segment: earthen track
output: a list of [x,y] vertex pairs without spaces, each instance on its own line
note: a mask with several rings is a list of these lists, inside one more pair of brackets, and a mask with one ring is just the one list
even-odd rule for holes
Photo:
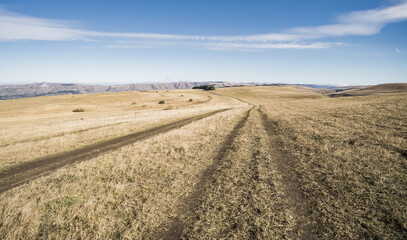
[[[214,174],[218,168],[221,164],[221,160],[224,158],[228,151],[231,147],[233,142],[237,136],[241,128],[243,128],[249,117],[250,113],[254,108],[253,106],[245,115],[236,125],[233,129],[227,136],[223,142],[217,154],[214,159],[212,164],[205,169],[200,178],[193,191],[180,205],[178,212],[182,212],[185,214],[190,214],[198,207],[201,202],[207,183],[212,179]],[[167,225],[161,226],[153,232],[153,237],[159,239],[181,239],[183,230],[186,227],[180,218],[174,217]]]

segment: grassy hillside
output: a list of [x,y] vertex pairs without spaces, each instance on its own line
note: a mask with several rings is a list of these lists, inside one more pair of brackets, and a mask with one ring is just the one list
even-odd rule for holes
[[[213,93],[197,90],[182,90],[135,93],[134,92],[46,97],[0,101],[0,185],[11,178],[1,178],[5,169],[31,163],[40,157],[66,152],[100,142],[222,109],[226,110],[189,123],[116,148],[82,162],[65,166],[0,194],[0,239],[70,239],[74,238],[101,239],[370,239],[407,239],[407,164],[407,93],[338,98],[329,98],[307,88],[282,86],[277,87],[251,87],[216,89]],[[85,112],[71,112],[76,108],[83,108]],[[163,99],[166,104],[158,104]]]
[[305,196],[310,207],[310,218],[315,224],[315,229],[319,236],[323,238],[356,239],[402,239],[407,237],[407,214],[403,209],[407,209],[407,170],[406,166],[407,154],[407,121],[407,94],[361,97],[352,97],[340,99],[330,99],[284,103],[266,105],[264,108],[272,122],[286,157],[289,162],[291,175]]
[[260,86],[256,87],[238,87],[217,89],[214,93],[235,98],[248,103],[258,105],[270,103],[275,102],[281,102],[298,100],[305,99],[313,99],[324,98],[324,96],[318,93],[312,92],[309,88],[294,86]]
[[[33,160],[37,158],[78,148],[94,143],[143,130],[207,112],[216,109],[233,106],[242,105],[239,101],[215,96],[211,96],[203,92],[188,90],[176,90],[172,91],[134,92],[99,94],[89,94],[66,96],[52,96],[0,101],[0,129],[2,133],[0,137],[0,171],[16,164]],[[85,112],[72,112],[78,108],[82,108]],[[166,104],[158,104],[159,100],[164,100]]]
[[358,96],[365,96],[381,94],[386,94],[403,93],[407,92],[407,83],[392,83],[388,84],[383,84],[372,86],[367,87],[359,89],[348,90],[330,95],[332,97],[337,97]]

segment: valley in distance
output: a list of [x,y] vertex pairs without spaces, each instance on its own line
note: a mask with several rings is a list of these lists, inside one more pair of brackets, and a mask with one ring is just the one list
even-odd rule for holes
[[[0,239],[407,239],[407,83],[387,84],[344,88],[324,86],[238,84],[222,82],[195,83],[191,82],[111,86],[43,83],[26,85],[0,85],[0,175]],[[203,84],[214,85],[216,90],[191,89]]]

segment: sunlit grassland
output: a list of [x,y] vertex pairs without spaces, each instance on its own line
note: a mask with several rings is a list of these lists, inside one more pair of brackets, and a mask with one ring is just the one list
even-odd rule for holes
[[407,237],[407,151],[407,94],[395,95],[378,95],[374,96],[316,100],[269,104],[264,108],[270,118],[274,121],[281,140],[281,145],[287,152],[287,159],[292,162],[293,177],[306,196],[312,209],[312,215],[317,224],[317,231],[322,238],[357,239],[365,238],[380,239],[401,239]]
[[[37,158],[85,146],[112,138],[136,132],[217,109],[243,104],[229,99],[221,100],[220,96],[210,96],[202,91],[182,90],[184,91],[132,92],[105,94],[94,94],[47,97],[0,101],[0,129],[2,133],[0,137],[0,170],[22,162],[31,161]],[[71,110],[79,107],[86,111],[77,113]],[[165,99],[166,104],[158,104],[159,99]],[[196,99],[190,103],[188,99]]]
[[227,153],[213,179],[206,187],[206,191],[202,195],[202,202],[193,214],[184,216],[188,227],[184,233],[186,239],[283,239],[289,237],[289,232],[293,230],[295,224],[294,209],[287,206],[287,198],[281,178],[281,174],[277,170],[274,156],[270,149],[269,139],[261,122],[259,113],[256,108],[251,113],[247,122],[240,131],[238,136]]
[[215,92],[215,93],[236,98],[242,101],[253,104],[258,105],[276,102],[297,101],[303,99],[314,99],[327,98],[322,95],[318,93],[315,93],[312,89],[303,87],[289,86],[258,86],[256,87],[234,87],[218,89]]
[[[320,239],[407,239],[407,94],[395,94],[331,99],[307,88],[283,86],[279,87],[258,87],[226,88],[208,92],[200,90],[181,90],[142,92],[133,92],[46,97],[0,101],[0,170],[21,162],[27,162],[39,157],[66,151],[108,139],[140,131],[215,110],[229,108],[233,109],[192,123],[171,131],[126,146],[80,163],[71,165],[0,194],[0,239],[35,239],[39,238],[64,239],[110,239],[114,238],[135,239],[149,239],[175,218],[179,218],[184,227],[183,236],[190,239],[296,239],[302,236],[298,229],[298,220],[302,217],[311,223],[313,234]],[[256,105],[211,175],[198,195],[196,209],[183,212],[188,198],[197,188],[206,169],[212,165],[225,140],[251,107],[247,103]],[[290,202],[289,187],[284,180],[288,176],[303,195],[300,203],[308,206],[306,216],[298,216],[295,207],[298,203]],[[287,173],[278,168],[278,162],[287,166]],[[84,108],[84,112],[71,112],[76,108]],[[263,112],[267,117],[269,125],[264,124]],[[166,104],[158,104],[162,99]]]
[[7,192],[0,195],[1,217],[0,237],[12,239],[19,238],[40,238],[45,236],[49,238],[148,238],[154,229],[177,213],[175,212],[178,202],[190,192],[201,173],[211,162],[224,137],[241,117],[247,107],[243,107],[216,115],[193,123],[176,130],[157,136],[142,142],[138,142],[97,158],[59,170],[49,176],[41,178]]

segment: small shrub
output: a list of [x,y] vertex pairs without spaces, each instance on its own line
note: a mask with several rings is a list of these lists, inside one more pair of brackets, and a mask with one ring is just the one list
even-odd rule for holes
[[73,109],[72,112],[82,112],[86,111],[82,108],[75,108],[77,109]]
[[162,100],[157,103],[159,104],[165,104],[165,101]]
[[194,99],[189,99],[188,102],[192,102],[193,100]]
[[203,85],[199,86],[193,87],[193,89],[202,89],[207,91],[210,90],[215,90],[215,87],[212,85]]

